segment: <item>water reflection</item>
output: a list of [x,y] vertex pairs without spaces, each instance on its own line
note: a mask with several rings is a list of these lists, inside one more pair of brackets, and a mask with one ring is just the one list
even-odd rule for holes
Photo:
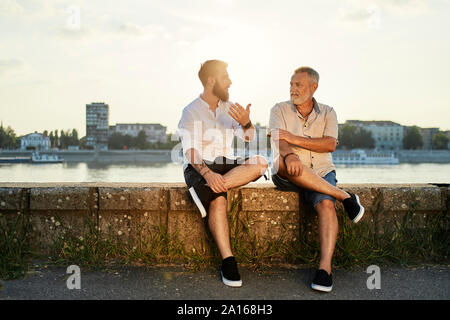
[[[56,164],[41,164],[37,165],[25,163],[9,164],[0,164],[0,182],[7,182],[184,182],[182,163],[166,163],[162,162],[154,163],[132,163],[128,162],[116,163],[102,163],[98,162],[80,163],[72,163],[68,162]],[[339,183],[435,183],[446,184],[450,183],[450,164],[433,164],[429,163],[417,164],[405,164],[389,165],[337,165],[337,176]],[[271,183],[271,181],[265,182],[264,178],[260,178],[257,183]]]

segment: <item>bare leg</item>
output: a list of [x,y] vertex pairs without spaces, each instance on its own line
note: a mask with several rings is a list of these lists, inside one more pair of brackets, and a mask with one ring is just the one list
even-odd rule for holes
[[338,230],[338,222],[335,209],[334,203],[330,200],[323,200],[317,204],[315,208],[318,214],[319,227],[320,249],[320,262],[319,269],[323,269],[330,274],[331,272],[331,264],[337,238]]
[[227,209],[227,199],[221,195],[210,203],[209,212],[209,216],[208,220],[209,228],[212,234],[221,255],[223,259],[233,255],[231,249],[229,227],[226,209]]
[[281,157],[279,157],[275,163],[274,168],[278,168],[277,174],[281,177],[289,180],[295,184],[301,187],[318,192],[329,195],[342,202],[345,198],[350,198],[350,195],[346,192],[332,185],[322,178],[316,174],[309,168],[303,165],[303,171],[301,176],[293,176],[288,173],[285,166],[284,161],[280,161]]
[[253,156],[248,159],[241,165],[232,169],[223,176],[225,180],[225,185],[228,189],[237,187],[242,186],[250,182],[263,175],[268,168],[268,164],[265,158],[261,156]]

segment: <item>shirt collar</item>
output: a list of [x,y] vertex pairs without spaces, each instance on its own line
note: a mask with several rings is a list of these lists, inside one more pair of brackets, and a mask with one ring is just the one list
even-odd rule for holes
[[[312,97],[313,105],[313,109],[309,117],[307,118],[311,118],[311,115],[314,111],[316,114],[320,114],[320,109],[318,103],[314,97]],[[304,119],[303,117],[292,102],[290,102],[291,105],[293,109],[297,114],[300,118]]]
[[[208,109],[211,113],[213,113],[211,109],[209,108],[209,104],[204,100],[202,99],[201,94],[200,94],[198,98],[203,106]],[[228,102],[225,102],[221,100],[219,100],[217,109],[216,110],[223,108],[227,106]]]

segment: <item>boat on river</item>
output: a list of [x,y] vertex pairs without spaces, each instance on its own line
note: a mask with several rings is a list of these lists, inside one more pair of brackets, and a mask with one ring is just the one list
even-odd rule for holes
[[391,165],[399,164],[399,160],[393,152],[385,151],[366,151],[362,149],[354,149],[352,150],[338,150],[332,153],[333,163],[336,164],[363,164],[388,165],[393,164]]
[[0,157],[0,163],[31,163],[32,160],[31,157],[26,157],[16,156],[14,157]]
[[60,163],[64,162],[63,158],[59,157],[58,155],[48,154],[42,154],[42,155],[37,152],[33,152],[31,159],[32,163]]

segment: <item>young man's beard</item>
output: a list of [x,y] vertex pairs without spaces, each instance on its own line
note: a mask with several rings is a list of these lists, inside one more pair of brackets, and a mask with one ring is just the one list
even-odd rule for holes
[[216,83],[213,88],[213,94],[218,97],[221,101],[227,102],[229,98],[229,93],[225,90],[222,88]]

